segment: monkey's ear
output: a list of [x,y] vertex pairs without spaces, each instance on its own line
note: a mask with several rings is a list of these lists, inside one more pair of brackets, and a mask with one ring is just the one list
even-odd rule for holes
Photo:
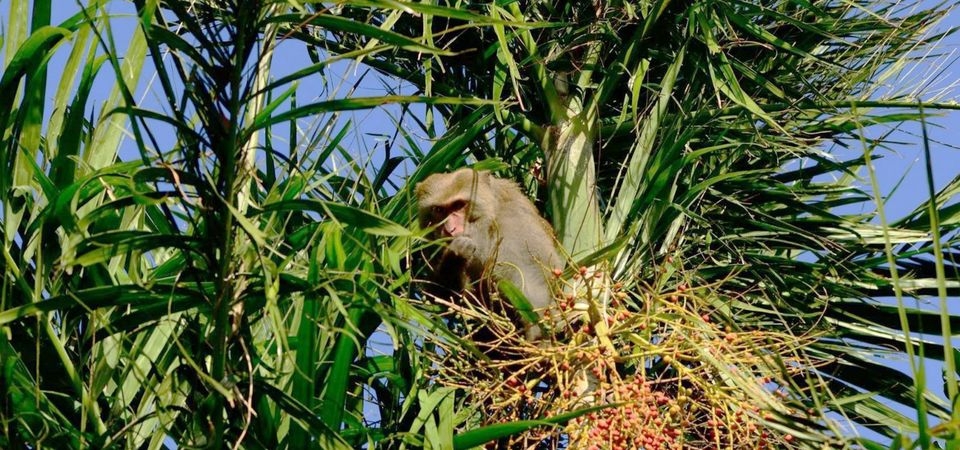
[[425,179],[423,181],[416,183],[414,187],[414,192],[413,190],[414,196],[418,199],[422,199],[426,194],[428,189],[429,189]]

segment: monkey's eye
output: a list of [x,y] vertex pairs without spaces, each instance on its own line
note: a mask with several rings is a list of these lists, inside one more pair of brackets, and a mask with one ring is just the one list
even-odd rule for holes
[[450,204],[448,208],[449,211],[458,211],[465,208],[466,206],[466,201],[464,200],[457,200]]

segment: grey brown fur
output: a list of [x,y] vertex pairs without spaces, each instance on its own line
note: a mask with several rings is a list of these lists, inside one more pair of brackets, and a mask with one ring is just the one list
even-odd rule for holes
[[[448,173],[431,175],[416,186],[415,192],[418,199],[420,226],[435,227],[433,238],[444,237],[441,223],[453,215],[451,210],[465,204],[465,225],[463,231],[453,236],[434,265],[434,281],[452,290],[461,291],[472,286],[491,286],[486,281],[508,280],[520,288],[533,307],[541,315],[555,304],[551,282],[553,269],[562,269],[564,261],[556,248],[552,228],[539,214],[536,208],[515,182],[494,177],[488,172],[479,172],[467,168]],[[539,327],[527,326],[527,339],[539,338]]]

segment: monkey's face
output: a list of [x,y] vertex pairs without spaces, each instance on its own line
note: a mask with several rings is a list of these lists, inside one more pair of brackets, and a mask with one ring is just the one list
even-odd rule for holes
[[418,201],[420,226],[424,228],[432,228],[433,238],[456,238],[463,237],[478,238],[475,234],[484,230],[487,223],[493,220],[497,201],[491,185],[492,178],[488,172],[476,172],[471,169],[462,169],[452,173],[433,174],[416,185],[415,192]]
[[431,208],[427,225],[429,226],[440,225],[437,231],[441,237],[455,237],[463,234],[466,230],[468,214],[468,202],[464,200],[456,200],[446,205],[436,205]]

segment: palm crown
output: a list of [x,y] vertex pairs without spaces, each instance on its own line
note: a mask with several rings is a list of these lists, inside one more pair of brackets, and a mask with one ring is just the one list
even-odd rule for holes
[[[426,275],[416,256],[427,243],[413,224],[412,186],[430,174],[470,164],[519,181],[540,205],[572,263],[566,277],[598,270],[611,294],[600,306],[622,323],[621,334],[605,334],[621,351],[612,371],[667,411],[680,396],[774,405],[768,411],[742,409],[786,446],[859,445],[842,434],[848,420],[892,438],[949,439],[957,389],[952,333],[957,313],[904,306],[903,297],[937,295],[943,304],[957,290],[955,177],[902,218],[885,218],[872,162],[891,140],[887,130],[958,106],[938,98],[881,89],[940,39],[936,26],[948,8],[880,2],[728,1],[424,3],[360,1],[331,5],[256,2],[133,2],[139,22],[121,55],[109,12],[93,5],[50,27],[51,2],[13,0],[6,20],[0,102],[4,170],[0,172],[4,249],[0,318],[2,447],[159,447],[170,438],[183,445],[294,448],[469,446],[512,439],[544,422],[596,421],[601,410],[491,415],[509,422],[491,426],[473,413],[486,407],[436,371],[455,336],[435,304],[425,303],[416,281]],[[338,61],[354,61],[413,88],[399,94],[302,99],[302,87],[329,76]],[[344,119],[346,112],[370,107],[397,113],[397,134],[368,162],[344,138],[365,129]],[[287,44],[310,57],[297,71],[280,76],[272,52]],[[671,428],[675,439],[719,439],[702,414],[703,424]],[[917,355],[943,364],[943,386],[929,386]],[[115,80],[103,105],[90,99],[103,79]],[[880,356],[908,354],[909,371],[890,367]],[[54,54],[66,56],[55,87],[47,63]],[[679,380],[671,391],[651,391],[648,383]],[[297,125],[317,116],[306,134]],[[144,85],[156,101],[139,100]]]

